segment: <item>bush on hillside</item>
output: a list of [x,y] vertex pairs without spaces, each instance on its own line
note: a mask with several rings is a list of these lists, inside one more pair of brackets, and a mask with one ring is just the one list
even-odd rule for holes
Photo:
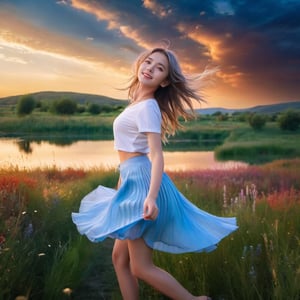
[[70,115],[74,114],[77,110],[77,103],[71,99],[65,98],[54,102],[53,104],[52,111],[55,113],[63,115]]
[[36,101],[35,100],[32,96],[28,95],[26,95],[19,98],[17,105],[17,114],[20,116],[27,115],[31,114],[34,109],[36,105]]
[[101,109],[100,105],[95,103],[92,103],[88,105],[88,109],[87,109],[90,114],[96,115],[100,113],[101,111]]
[[253,114],[249,117],[248,121],[250,126],[255,130],[260,130],[264,127],[266,123],[266,119],[265,116],[257,114]]
[[278,122],[280,129],[285,130],[294,131],[298,129],[300,124],[300,112],[295,111],[291,110],[289,110],[285,112],[278,118]]

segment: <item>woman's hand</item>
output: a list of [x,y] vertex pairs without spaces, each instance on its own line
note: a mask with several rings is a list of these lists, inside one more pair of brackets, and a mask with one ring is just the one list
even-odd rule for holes
[[147,197],[144,202],[144,205],[143,216],[145,220],[154,220],[157,218],[159,211],[159,210],[156,203],[155,199],[148,197]]

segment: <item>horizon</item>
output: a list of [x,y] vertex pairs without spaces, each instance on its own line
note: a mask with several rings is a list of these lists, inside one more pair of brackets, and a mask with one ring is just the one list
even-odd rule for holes
[[170,42],[171,48],[177,54],[184,73],[194,74],[204,71],[207,66],[219,66],[220,70],[216,73],[213,84],[204,90],[208,103],[205,107],[234,107],[240,109],[253,106],[274,104],[299,101],[300,89],[300,37],[294,34],[300,24],[297,13],[300,9],[300,0],[263,1],[254,3],[249,0],[237,3],[226,0],[201,1],[196,0],[171,2],[167,0],[134,0],[124,3],[116,0],[108,1],[74,0],[26,0],[3,0],[0,4],[0,74],[2,83],[0,89],[0,98],[46,91],[70,92],[100,95],[116,99],[127,99],[127,91],[119,91],[125,87],[130,76],[132,64],[139,53],[149,48]]
[[[246,107],[232,107],[220,106],[200,107],[196,108],[196,110],[202,110],[200,109],[207,110],[214,109],[235,110],[245,110],[255,108],[255,107],[266,106],[281,105],[300,102],[300,100],[293,100],[285,102],[280,102],[263,104],[259,104],[253,105]],[[128,99],[120,99],[107,96],[98,94],[81,93],[70,91],[39,91],[35,92],[23,94],[20,94],[2,97],[0,97],[0,101],[12,97],[12,98],[25,96],[26,95],[31,95],[43,93],[69,93],[76,94],[81,95],[79,94],[85,95],[99,97],[104,97],[111,98],[111,100],[121,101],[128,101]]]

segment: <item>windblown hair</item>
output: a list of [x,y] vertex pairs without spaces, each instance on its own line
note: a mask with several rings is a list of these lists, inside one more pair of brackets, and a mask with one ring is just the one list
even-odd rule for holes
[[165,87],[159,87],[154,94],[160,108],[162,115],[162,140],[166,142],[168,136],[175,134],[178,129],[183,128],[178,118],[182,117],[185,121],[196,117],[193,106],[193,99],[200,103],[205,101],[198,89],[193,86],[193,81],[201,79],[201,75],[194,78],[189,78],[184,75],[175,54],[171,50],[162,48],[155,48],[141,54],[136,61],[134,65],[134,74],[129,85],[128,95],[129,99],[133,99],[139,84],[137,73],[140,66],[152,53],[159,52],[163,54],[167,57],[169,65],[168,75],[167,79],[170,83]]

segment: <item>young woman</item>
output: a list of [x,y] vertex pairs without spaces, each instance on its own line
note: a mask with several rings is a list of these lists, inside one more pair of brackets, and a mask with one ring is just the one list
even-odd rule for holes
[[179,192],[164,171],[164,162],[161,142],[166,140],[167,135],[174,134],[180,126],[177,118],[182,117],[186,119],[192,115],[193,109],[192,100],[201,102],[202,98],[195,89],[191,88],[191,82],[183,75],[177,59],[173,52],[167,49],[156,48],[142,54],[136,61],[134,75],[129,88],[130,105],[114,120],[114,130],[115,148],[118,153],[120,161],[120,178],[117,190],[101,186],[89,194],[82,200],[79,213],[72,213],[73,220],[81,234],[85,234],[92,242],[99,242],[108,237],[116,239],[112,255],[113,262],[123,299],[128,300],[135,300],[139,298],[138,279],[143,280],[162,293],[172,299],[184,300],[203,299],[210,299],[206,296],[194,296],[182,286],[168,273],[154,265],[152,259],[152,249],[173,253],[179,253],[209,251],[215,249],[219,241],[232,232],[237,229],[235,218],[223,218],[212,215],[196,207]]

